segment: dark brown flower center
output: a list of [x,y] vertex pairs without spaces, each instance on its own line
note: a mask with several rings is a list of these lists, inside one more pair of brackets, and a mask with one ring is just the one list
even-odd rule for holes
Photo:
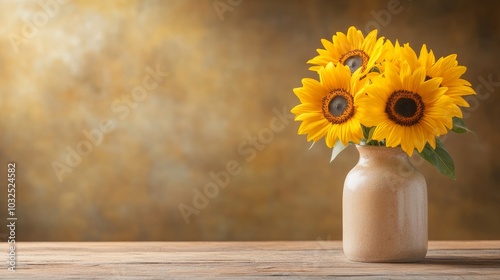
[[322,108],[325,118],[329,121],[334,124],[340,124],[345,122],[349,120],[355,113],[354,108],[354,103],[352,95],[345,90],[340,88],[339,89],[335,89],[329,92],[327,96],[323,98]]
[[362,67],[362,72],[366,69],[369,58],[369,57],[364,51],[357,49],[349,51],[343,55],[342,56],[339,60],[340,63],[349,67],[351,71],[351,73],[354,73],[358,68]]
[[386,104],[385,112],[391,121],[399,125],[406,126],[412,126],[419,123],[424,115],[425,105],[420,95],[417,93],[405,90],[397,90],[390,95]]

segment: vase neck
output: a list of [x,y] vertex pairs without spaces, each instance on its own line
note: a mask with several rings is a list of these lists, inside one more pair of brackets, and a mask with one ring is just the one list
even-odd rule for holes
[[358,145],[357,148],[360,154],[360,158],[358,164],[362,164],[370,162],[376,162],[382,164],[401,163],[406,164],[410,164],[408,155],[400,148],[392,148],[376,146],[364,146]]

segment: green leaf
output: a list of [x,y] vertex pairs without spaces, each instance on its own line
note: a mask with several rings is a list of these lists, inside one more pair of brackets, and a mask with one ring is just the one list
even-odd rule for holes
[[462,118],[454,117],[453,118],[453,126],[452,131],[454,131],[456,133],[460,133],[471,132],[466,126],[464,121]]
[[368,144],[371,140],[372,142],[372,137],[374,133],[375,129],[375,127],[371,127],[368,133],[368,136],[366,141]]
[[370,131],[370,128],[366,127],[363,125],[361,125],[363,133],[363,137],[366,139],[368,139]]
[[441,173],[446,176],[452,179],[456,179],[455,174],[455,169],[453,161],[451,157],[445,148],[443,143],[436,137],[436,149],[433,149],[428,142],[422,151],[419,155],[430,163]]
[[344,150],[347,146],[346,146],[339,140],[338,139],[334,146],[332,150],[332,154],[330,162],[332,162],[338,155],[339,154]]
[[362,139],[361,144],[372,145],[378,145],[378,142],[372,139],[373,134],[376,127],[369,127],[369,128],[362,125],[361,124],[364,139]]

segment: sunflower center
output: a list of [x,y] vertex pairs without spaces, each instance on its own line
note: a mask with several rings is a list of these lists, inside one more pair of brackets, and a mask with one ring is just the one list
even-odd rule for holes
[[358,68],[362,66],[363,63],[362,58],[361,56],[352,56],[348,58],[347,58],[343,65],[347,65],[351,70],[351,73],[358,69]]
[[369,59],[369,57],[364,51],[358,49],[349,51],[340,57],[339,62],[349,67],[351,71],[351,73],[355,73],[354,72],[361,67],[362,67],[363,72],[365,70]]
[[413,92],[405,90],[399,90],[393,92],[389,97],[386,106],[385,111],[390,120],[399,125],[406,126],[412,126],[419,123],[423,116],[424,112],[425,106],[421,97],[418,93]]
[[334,124],[340,124],[345,122],[349,120],[355,113],[354,108],[354,104],[352,95],[345,90],[338,88],[340,89],[335,89],[329,92],[327,96],[323,98],[323,104],[322,108],[325,118],[329,121]]
[[329,106],[329,111],[333,116],[338,117],[346,110],[348,103],[347,99],[343,96],[337,95],[339,96],[336,96],[330,101]]
[[395,112],[401,116],[408,118],[414,116],[417,111],[417,104],[414,99],[408,98],[401,98],[396,101],[394,108]]

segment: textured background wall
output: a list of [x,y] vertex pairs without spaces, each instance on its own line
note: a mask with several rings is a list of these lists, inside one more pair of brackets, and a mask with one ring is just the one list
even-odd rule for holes
[[[17,190],[18,240],[213,240],[340,239],[342,187],[345,176],[358,160],[357,151],[351,146],[334,162],[329,164],[330,151],[321,144],[310,150],[305,137],[296,135],[298,123],[291,121],[288,112],[298,101],[292,92],[302,77],[315,77],[305,63],[321,45],[319,40],[354,25],[365,31],[379,26],[381,35],[412,44],[417,49],[424,42],[439,56],[457,52],[460,64],[468,66],[466,77],[480,93],[471,102],[472,108],[466,111],[466,121],[475,134],[448,136],[445,144],[455,160],[458,180],[453,181],[442,176],[427,163],[412,160],[427,178],[429,190],[429,233],[431,239],[500,239],[500,159],[498,123],[500,119],[500,76],[498,51],[500,47],[500,5],[495,1],[368,1],[266,1],[262,0],[146,1],[41,1],[0,1],[0,183],[1,189],[0,220],[6,221],[6,168],[9,161],[17,162]],[[215,183],[211,171],[227,186],[205,200],[194,200],[203,208],[191,216],[187,225],[178,207],[193,207],[194,189],[201,191]],[[225,179],[223,169],[231,172]],[[5,240],[5,226],[0,237]]]

